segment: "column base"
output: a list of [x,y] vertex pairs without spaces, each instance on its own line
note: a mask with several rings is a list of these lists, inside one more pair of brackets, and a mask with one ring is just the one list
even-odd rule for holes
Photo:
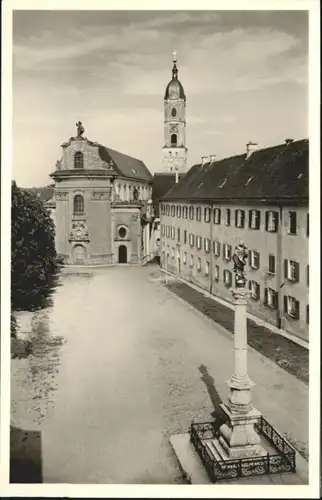
[[227,422],[220,427],[218,437],[214,440],[213,444],[223,459],[236,459],[266,455],[267,453],[263,446],[262,447],[259,434],[255,431],[254,426],[261,416],[261,413],[253,407],[246,412],[235,411],[225,404],[221,404],[222,409],[228,418]]

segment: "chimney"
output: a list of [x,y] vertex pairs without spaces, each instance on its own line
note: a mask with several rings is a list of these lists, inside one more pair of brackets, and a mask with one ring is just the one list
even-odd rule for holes
[[250,158],[249,157],[252,153],[258,149],[258,144],[250,141],[249,142],[246,146],[246,154],[247,152],[246,158]]
[[203,156],[201,157],[202,163],[201,161],[202,166],[205,165],[206,161],[207,163],[208,157],[207,156]]
[[286,139],[285,140],[286,145],[287,145],[291,144],[294,140],[295,139],[288,138]]
[[210,163],[213,163],[215,161],[216,155],[212,154],[211,156],[210,154]]

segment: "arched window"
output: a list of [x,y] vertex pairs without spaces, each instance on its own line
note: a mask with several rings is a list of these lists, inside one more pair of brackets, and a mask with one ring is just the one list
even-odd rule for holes
[[172,108],[172,113],[171,111],[172,117],[175,117],[177,114],[177,110],[174,108]]
[[84,200],[83,196],[79,195],[74,196],[73,209],[74,214],[83,214],[84,212]]
[[176,146],[177,144],[177,136],[176,134],[172,134],[171,137],[171,146]]
[[79,151],[75,153],[74,160],[74,168],[77,169],[83,169],[84,167],[83,155],[82,152]]

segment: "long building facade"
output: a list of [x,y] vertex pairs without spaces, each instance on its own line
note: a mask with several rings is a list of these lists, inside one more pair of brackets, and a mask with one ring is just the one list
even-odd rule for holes
[[308,191],[308,140],[290,141],[275,147],[254,151],[254,145],[248,144],[246,154],[193,166],[180,182],[173,187],[162,199],[160,205],[160,222],[161,242],[160,246],[161,266],[228,302],[232,300],[231,288],[235,286],[234,280],[232,256],[235,246],[242,241],[249,250],[247,272],[248,286],[250,291],[249,312],[268,322],[303,338],[308,340],[309,310],[309,269],[308,254],[309,232]]

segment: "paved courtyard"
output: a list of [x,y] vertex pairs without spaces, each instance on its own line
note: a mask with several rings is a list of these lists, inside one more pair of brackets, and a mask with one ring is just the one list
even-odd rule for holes
[[[214,408],[227,397],[226,381],[232,373],[233,337],[163,286],[157,278],[158,274],[153,266],[138,268],[125,266],[77,271],[66,270],[54,297],[53,305],[43,312],[20,314],[21,335],[32,341],[33,353],[25,359],[12,359],[12,449],[14,458],[27,458],[32,452],[34,461],[39,461],[39,480],[44,482],[95,483],[173,484],[182,482],[181,472],[169,441],[171,434],[186,432],[192,419],[211,419]],[[253,392],[254,404],[272,424],[288,437],[297,448],[308,452],[308,386],[251,348],[249,354],[249,375],[256,383]]]

